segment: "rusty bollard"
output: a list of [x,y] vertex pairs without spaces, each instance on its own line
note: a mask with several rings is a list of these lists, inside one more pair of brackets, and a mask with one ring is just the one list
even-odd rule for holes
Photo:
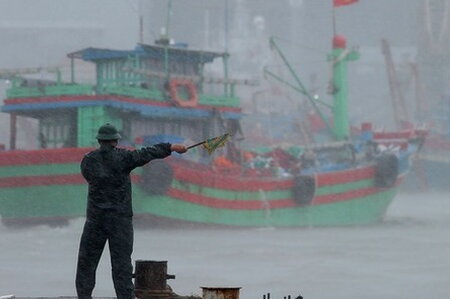
[[207,299],[239,299],[239,294],[241,287],[201,287],[202,289],[202,298]]
[[157,299],[170,298],[179,298],[179,295],[175,294],[167,283],[167,279],[175,279],[175,275],[167,275],[167,261],[138,260],[135,260],[135,294],[137,298]]

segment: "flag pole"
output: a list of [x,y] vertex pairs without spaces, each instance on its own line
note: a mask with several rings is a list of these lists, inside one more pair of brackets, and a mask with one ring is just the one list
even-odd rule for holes
[[333,36],[336,36],[336,9],[334,3],[332,3],[332,21],[333,25],[332,23],[333,29]]
[[190,149],[201,145],[205,143],[206,141],[206,140],[201,142],[188,146],[187,149]]
[[231,136],[229,133],[225,133],[225,134],[220,136],[204,140],[195,144],[186,147],[189,149],[202,145],[203,144],[211,143],[209,142],[219,139],[218,141],[219,143],[213,146],[215,148],[223,146],[223,143],[225,143],[227,139]]

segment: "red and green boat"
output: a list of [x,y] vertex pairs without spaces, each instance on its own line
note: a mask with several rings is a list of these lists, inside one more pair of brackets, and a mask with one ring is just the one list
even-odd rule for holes
[[[184,44],[172,45],[164,37],[154,45],[139,44],[132,50],[89,48],[67,54],[71,61],[70,82],[63,82],[60,75],[52,82],[38,83],[20,76],[12,78],[12,86],[8,92],[1,111],[10,115],[10,144],[7,150],[0,152],[0,213],[3,224],[30,222],[56,224],[85,215],[87,186],[80,173],[79,164],[84,154],[98,145],[95,137],[98,127],[108,122],[119,128],[123,137],[121,147],[134,147],[161,142],[193,143],[229,131],[233,137],[227,145],[210,156],[199,148],[184,154],[152,162],[132,174],[134,217],[155,223],[217,225],[243,227],[279,226],[284,227],[370,224],[381,220],[410,166],[410,159],[424,135],[416,129],[405,132],[375,133],[367,123],[357,130],[352,130],[348,122],[346,72],[347,61],[357,58],[357,53],[347,51],[343,37],[336,37],[333,51],[329,56],[333,61],[335,91],[332,110],[332,122],[327,114],[318,113],[324,125],[330,130],[332,139],[328,144],[305,144],[295,141],[288,147],[270,145],[263,151],[249,147],[237,147],[241,119],[245,117],[234,89],[241,81],[228,77],[228,53],[190,50]],[[18,118],[29,118],[38,124],[36,149],[26,150],[17,149]],[[95,82],[88,84],[78,83],[76,73],[78,59],[95,65]],[[221,57],[224,65],[224,78],[209,78],[204,67]]]

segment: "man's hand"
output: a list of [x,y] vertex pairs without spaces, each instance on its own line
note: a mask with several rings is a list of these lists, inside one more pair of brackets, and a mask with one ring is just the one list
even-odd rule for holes
[[186,150],[188,150],[186,146],[181,144],[172,144],[170,150],[173,151],[177,152],[178,153],[184,153],[188,151]]

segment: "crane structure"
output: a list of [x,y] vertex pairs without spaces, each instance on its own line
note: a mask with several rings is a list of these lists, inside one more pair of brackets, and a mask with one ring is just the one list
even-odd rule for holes
[[419,23],[417,41],[417,60],[420,70],[424,88],[426,88],[427,102],[428,107],[436,107],[444,95],[449,92],[450,80],[450,58],[448,54],[450,51],[450,1],[442,0],[424,0],[419,2],[419,8],[418,15]]
[[382,48],[382,52],[385,58],[386,67],[388,78],[389,86],[393,108],[394,119],[397,129],[401,129],[403,126],[403,124],[410,122],[409,114],[405,99],[401,88],[399,82],[395,65],[392,56],[389,43],[386,39],[382,39],[381,42]]

